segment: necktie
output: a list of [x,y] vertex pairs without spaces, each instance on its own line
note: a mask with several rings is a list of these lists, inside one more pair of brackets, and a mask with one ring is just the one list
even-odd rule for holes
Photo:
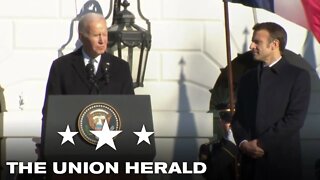
[[90,90],[90,94],[99,94],[99,89],[96,78],[95,77],[95,67],[94,65],[95,59],[90,59],[88,64],[87,64],[85,68],[89,82],[93,85],[92,86]]
[[90,59],[88,64],[86,66],[86,70],[88,77],[89,80],[93,80],[95,74],[95,70],[94,63],[95,59]]

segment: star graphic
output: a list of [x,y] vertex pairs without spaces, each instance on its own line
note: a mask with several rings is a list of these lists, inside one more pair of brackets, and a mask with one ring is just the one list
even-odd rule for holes
[[107,144],[115,150],[116,150],[115,143],[114,145],[113,137],[117,136],[118,134],[122,132],[123,131],[110,131],[109,127],[107,122],[105,122],[101,131],[89,131],[93,134],[99,138],[96,148],[96,150],[103,146],[105,144]]
[[146,131],[144,124],[140,132],[134,132],[138,137],[139,135],[139,138],[137,144],[137,145],[141,143],[143,141],[144,141],[149,144],[150,144],[149,137],[151,135],[155,133],[153,132],[146,132]]
[[62,137],[63,135],[63,141],[62,139],[61,145],[62,145],[66,142],[68,141],[72,143],[74,146],[75,144],[73,138],[73,136],[77,134],[79,132],[71,132],[68,124],[65,131],[66,132],[58,132]]

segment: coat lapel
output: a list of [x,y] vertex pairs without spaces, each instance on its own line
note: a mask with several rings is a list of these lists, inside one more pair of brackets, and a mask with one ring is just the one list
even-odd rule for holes
[[86,74],[84,62],[82,52],[82,48],[79,48],[75,53],[75,55],[73,61],[72,60],[72,65],[77,74],[80,78],[87,86],[89,89],[91,86],[91,85],[87,78],[87,74]]
[[109,58],[107,53],[105,53],[101,55],[101,59],[99,64],[98,69],[96,76],[97,80],[100,80],[104,78],[105,72],[104,68],[106,67],[106,63],[110,62],[109,61],[109,59],[107,58]]

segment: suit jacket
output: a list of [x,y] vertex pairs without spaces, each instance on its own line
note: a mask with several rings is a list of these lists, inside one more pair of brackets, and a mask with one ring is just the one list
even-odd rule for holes
[[241,162],[243,179],[250,180],[250,179],[259,180],[277,180],[288,179],[292,180],[301,179],[300,139],[300,129],[302,128],[308,107],[310,94],[310,77],[308,72],[295,66],[291,65],[283,58],[278,63],[264,71],[260,80],[259,75],[261,70],[260,66],[250,71],[244,75],[240,82],[237,98],[236,111],[233,118],[232,127],[235,139],[238,145],[242,140],[249,140],[258,139],[265,154],[262,158],[256,160],[244,155]]

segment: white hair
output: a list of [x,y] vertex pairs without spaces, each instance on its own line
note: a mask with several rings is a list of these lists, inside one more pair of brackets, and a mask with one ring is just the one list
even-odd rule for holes
[[83,34],[86,35],[87,35],[88,31],[87,33],[87,27],[89,22],[93,20],[105,20],[104,16],[103,15],[98,13],[90,12],[91,13],[87,13],[80,18],[78,26],[78,32]]

